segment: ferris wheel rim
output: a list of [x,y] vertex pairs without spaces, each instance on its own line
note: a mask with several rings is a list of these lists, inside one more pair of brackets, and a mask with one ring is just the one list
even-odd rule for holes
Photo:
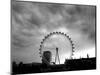
[[69,41],[72,48],[72,52],[71,57],[72,58],[74,54],[73,53],[75,52],[74,48],[75,50],[74,44],[71,38],[70,36],[69,38],[69,35],[65,33],[61,32],[53,32],[48,34],[42,39],[39,50],[40,52],[39,51],[40,57],[43,57],[42,52],[42,45],[47,38],[55,34],[60,34],[65,36],[65,38],[66,36]]

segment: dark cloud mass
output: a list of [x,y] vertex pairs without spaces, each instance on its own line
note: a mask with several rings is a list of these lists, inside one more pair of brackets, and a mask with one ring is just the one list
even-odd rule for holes
[[[86,49],[94,47],[96,36],[95,28],[96,8],[95,6],[76,5],[58,4],[37,3],[33,2],[27,2],[13,1],[12,4],[12,34],[11,36],[12,40],[11,44],[12,48],[12,60],[18,61],[29,62],[40,62],[39,54],[37,53],[40,51],[38,51],[40,43],[45,35],[51,32],[56,31],[61,31],[65,33],[69,33],[75,43],[76,49],[76,53],[78,50],[81,51],[85,48]],[[38,56],[33,56],[34,53],[38,54],[36,55]],[[34,60],[37,58],[39,60]],[[33,51],[33,55],[32,53]]]

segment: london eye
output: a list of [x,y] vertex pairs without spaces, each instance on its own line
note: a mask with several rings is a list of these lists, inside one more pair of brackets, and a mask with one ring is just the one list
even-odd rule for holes
[[43,61],[47,64],[63,64],[66,58],[67,59],[72,59],[72,58],[74,54],[73,55],[74,51],[74,47],[75,49],[74,44],[70,36],[69,35],[62,32],[53,32],[48,34],[42,39],[39,50],[40,57],[42,58],[42,62]]

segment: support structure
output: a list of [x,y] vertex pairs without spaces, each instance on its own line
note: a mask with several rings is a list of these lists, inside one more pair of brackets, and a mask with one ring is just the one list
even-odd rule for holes
[[58,62],[60,65],[60,60],[58,50],[58,48],[56,48],[56,51],[55,62],[56,65],[57,59],[58,57]]

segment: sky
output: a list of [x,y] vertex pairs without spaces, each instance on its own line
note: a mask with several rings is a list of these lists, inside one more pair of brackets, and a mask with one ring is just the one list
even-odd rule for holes
[[[11,28],[12,26],[11,35],[11,57],[12,61],[16,61],[17,63],[21,62],[26,63],[37,62],[41,62],[41,60],[39,52],[40,43],[44,37],[48,34],[56,31],[61,32],[62,32],[69,35],[73,41],[74,45],[75,43],[75,48],[74,57],[72,57],[76,59],[82,57],[82,58],[86,58],[88,53],[90,57],[95,57],[95,44],[96,34],[95,29],[96,23],[96,10],[95,6],[78,5],[62,4],[47,3],[43,3],[29,2],[13,1],[11,11],[12,9],[11,16],[11,21],[12,19]],[[66,57],[67,57],[70,50],[70,44],[69,46],[68,38],[67,40],[64,36],[58,35],[57,34],[55,38],[53,38],[53,36],[48,39],[49,42],[45,42],[46,46],[47,44],[51,45],[55,44],[60,47],[60,59],[62,63],[63,63]],[[52,39],[54,40],[50,42],[50,39]],[[67,47],[65,46],[68,45]],[[68,49],[69,49],[69,50],[65,50]]]

